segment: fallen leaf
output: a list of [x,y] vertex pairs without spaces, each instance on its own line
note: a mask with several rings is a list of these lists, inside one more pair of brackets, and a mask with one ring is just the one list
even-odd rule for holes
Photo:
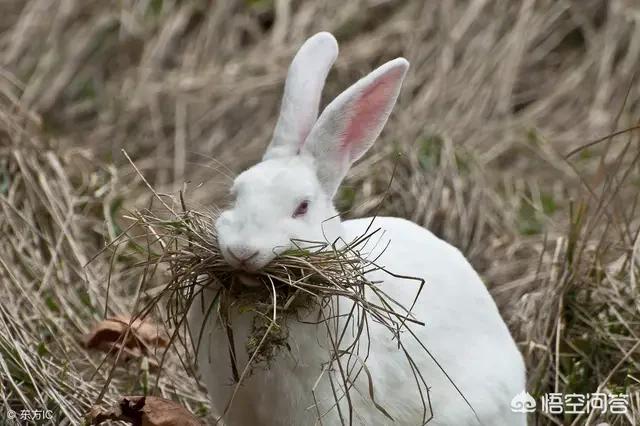
[[[121,356],[123,361],[133,358],[150,355],[154,348],[168,346],[168,340],[163,334],[160,328],[156,325],[147,321],[136,319],[132,322],[130,318],[118,316],[104,320],[97,324],[89,334],[85,337],[85,346],[90,349],[98,349],[106,352],[117,353],[124,344],[123,352]],[[131,327],[126,339],[123,343],[124,336],[125,336],[130,323]]]
[[99,425],[105,421],[116,420],[127,422],[135,426],[203,426],[203,422],[195,416],[184,407],[173,401],[158,397],[150,396],[126,396],[121,398],[117,404],[108,409],[98,406],[92,407],[87,417],[88,421],[93,425]]

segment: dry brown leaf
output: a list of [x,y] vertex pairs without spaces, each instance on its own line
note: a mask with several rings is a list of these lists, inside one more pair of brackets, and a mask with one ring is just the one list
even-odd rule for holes
[[134,426],[202,426],[203,422],[182,406],[173,401],[158,397],[150,396],[126,396],[121,398],[117,404],[108,409],[98,406],[92,407],[87,417],[89,422],[94,425],[98,425],[109,420],[115,420],[124,421],[130,423]]
[[[88,349],[98,349],[107,352],[117,353],[124,344],[122,359],[125,361],[129,359],[149,355],[155,347],[168,347],[168,339],[164,336],[160,327],[152,323],[138,319],[131,322],[131,318],[119,316],[113,318],[109,318],[97,324],[89,334],[85,337],[85,344]],[[123,340],[130,323],[131,323],[131,328],[124,343]]]

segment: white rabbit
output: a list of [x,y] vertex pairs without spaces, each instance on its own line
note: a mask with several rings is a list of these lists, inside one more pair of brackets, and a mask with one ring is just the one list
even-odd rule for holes
[[[393,418],[393,422],[372,403],[366,374],[360,374],[351,393],[352,411],[343,397],[337,409],[327,377],[317,380],[328,359],[326,328],[293,320],[289,325],[291,351],[280,354],[268,370],[256,370],[239,388],[222,421],[228,426],[279,425],[285,426],[349,424],[351,412],[353,425],[418,425],[433,415],[429,425],[526,425],[525,415],[511,411],[510,400],[525,388],[525,370],[522,358],[484,283],[459,251],[420,226],[400,218],[377,217],[372,227],[382,229],[389,244],[377,262],[396,274],[425,278],[426,283],[412,313],[427,325],[409,326],[429,351],[431,358],[414,338],[403,336],[403,341],[429,387],[430,409],[425,412],[412,369],[387,328],[371,320],[369,327],[371,349],[366,364],[374,385],[375,400]],[[343,92],[317,117],[323,84],[339,50],[332,34],[322,32],[307,40],[296,55],[288,71],[279,120],[263,161],[240,174],[233,183],[234,205],[220,215],[215,224],[221,249],[228,263],[241,271],[256,272],[293,244],[290,239],[334,241],[339,237],[348,242],[364,233],[372,219],[339,221],[332,200],[350,165],[364,154],[378,137],[395,103],[409,63],[400,57],[384,64]],[[203,321],[213,293],[209,291],[193,304],[188,317],[193,336],[202,336],[198,356],[199,372],[208,389],[214,410],[222,414],[235,389],[231,376],[227,335],[212,316]],[[367,276],[372,281],[380,280],[383,291],[405,306],[410,306],[419,286],[377,271]],[[251,313],[232,313],[237,362],[241,371],[248,359],[244,346],[251,324]]]

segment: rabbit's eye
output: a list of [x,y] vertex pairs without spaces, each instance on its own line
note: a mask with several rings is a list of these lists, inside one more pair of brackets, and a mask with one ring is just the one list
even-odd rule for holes
[[308,200],[304,200],[298,205],[293,214],[292,217],[295,218],[303,216],[307,213],[309,202]]

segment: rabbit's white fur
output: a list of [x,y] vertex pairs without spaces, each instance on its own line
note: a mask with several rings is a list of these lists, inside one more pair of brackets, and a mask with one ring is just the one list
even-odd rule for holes
[[[231,188],[236,197],[233,207],[222,214],[216,223],[220,247],[227,261],[234,267],[255,272],[292,245],[291,239],[335,241],[339,236],[348,242],[364,234],[372,219],[340,221],[331,201],[350,164],[361,156],[377,138],[396,100],[409,63],[401,57],[385,64],[336,97],[313,125],[326,75],[337,54],[337,43],[329,33],[318,33],[301,47],[288,72],[280,118],[272,141],[263,161],[239,175]],[[377,262],[396,274],[421,277],[427,282],[412,313],[426,326],[409,326],[429,351],[431,356],[408,333],[403,333],[403,342],[429,387],[433,419],[430,425],[526,425],[525,416],[511,412],[510,400],[525,388],[525,371],[522,358],[484,283],[459,251],[425,229],[401,218],[377,217],[372,227],[384,229],[382,241],[371,249],[371,256],[381,255]],[[289,321],[291,351],[281,353],[268,370],[257,369],[239,388],[223,420],[227,426],[270,425],[294,426],[318,424],[341,425],[327,373],[318,379],[328,358],[330,344],[325,327],[294,320]],[[366,364],[372,376],[376,401],[401,425],[422,425],[424,413],[417,385],[408,361],[386,328],[369,320],[370,351]],[[214,290],[207,290],[193,303],[189,320],[193,336],[202,336],[198,354],[199,371],[216,411],[222,415],[235,389],[231,376],[227,335],[207,313]],[[362,373],[350,393],[354,419],[356,425],[384,425],[392,423],[372,404],[366,373]],[[372,281],[381,281],[382,290],[404,306],[410,306],[418,287],[415,283],[376,271],[367,276]],[[251,314],[235,312],[231,316],[240,371],[249,359],[244,347],[251,325]],[[345,424],[349,424],[347,400],[339,404]],[[351,301],[339,300],[341,313],[349,311]],[[304,200],[308,205],[306,213],[294,215]],[[302,320],[315,321],[319,312],[311,312]],[[316,418],[322,413],[321,424]]]

